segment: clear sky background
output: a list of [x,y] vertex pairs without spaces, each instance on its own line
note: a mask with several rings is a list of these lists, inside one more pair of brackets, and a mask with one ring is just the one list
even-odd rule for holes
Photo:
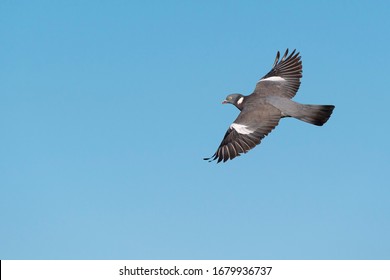
[[[1,0],[0,8],[0,259],[390,259],[390,168],[389,91],[390,1],[42,1],[21,1]],[[317,127],[292,119],[283,119],[277,128],[255,150],[224,164],[209,163],[201,159],[213,154],[238,111],[234,106],[220,104],[227,94],[238,92],[250,95],[257,80],[270,70],[277,52],[287,48],[300,50],[303,63],[302,85],[294,100],[304,103],[337,105],[333,115],[325,126]]]

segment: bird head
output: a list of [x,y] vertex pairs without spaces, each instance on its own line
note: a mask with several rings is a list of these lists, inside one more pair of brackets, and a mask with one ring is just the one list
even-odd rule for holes
[[224,104],[228,104],[228,103],[232,104],[236,106],[239,106],[242,102],[244,98],[245,97],[241,94],[231,94],[226,97],[226,99],[221,103]]

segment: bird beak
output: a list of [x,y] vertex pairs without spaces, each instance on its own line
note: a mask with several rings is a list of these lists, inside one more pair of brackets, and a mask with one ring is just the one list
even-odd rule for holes
[[227,100],[225,100],[221,102],[223,103],[221,104],[227,104],[228,103]]

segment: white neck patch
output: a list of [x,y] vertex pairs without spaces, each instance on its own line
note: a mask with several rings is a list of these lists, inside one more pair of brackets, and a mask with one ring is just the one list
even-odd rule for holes
[[241,124],[233,123],[230,126],[230,128],[236,130],[238,133],[243,134],[250,134],[254,132],[254,131],[248,128],[249,127]]
[[237,102],[238,106],[239,105],[243,102],[244,98],[245,97],[240,97],[238,101]]

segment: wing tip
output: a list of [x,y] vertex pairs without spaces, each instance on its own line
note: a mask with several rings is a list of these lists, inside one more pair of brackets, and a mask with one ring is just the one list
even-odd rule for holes
[[300,54],[301,53],[296,51],[298,50],[294,49],[289,55],[289,48],[286,48],[286,50],[283,55],[281,59],[280,58],[280,51],[277,51],[276,57],[274,62],[273,67],[274,67],[278,64],[285,61],[293,58],[294,60],[296,57],[299,61],[301,57],[299,56]]
[[216,159],[215,155],[212,156],[207,158],[203,158],[203,160],[210,162],[214,161]]
[[274,63],[272,67],[275,67],[279,61],[280,56],[280,52],[278,50],[276,56]]

